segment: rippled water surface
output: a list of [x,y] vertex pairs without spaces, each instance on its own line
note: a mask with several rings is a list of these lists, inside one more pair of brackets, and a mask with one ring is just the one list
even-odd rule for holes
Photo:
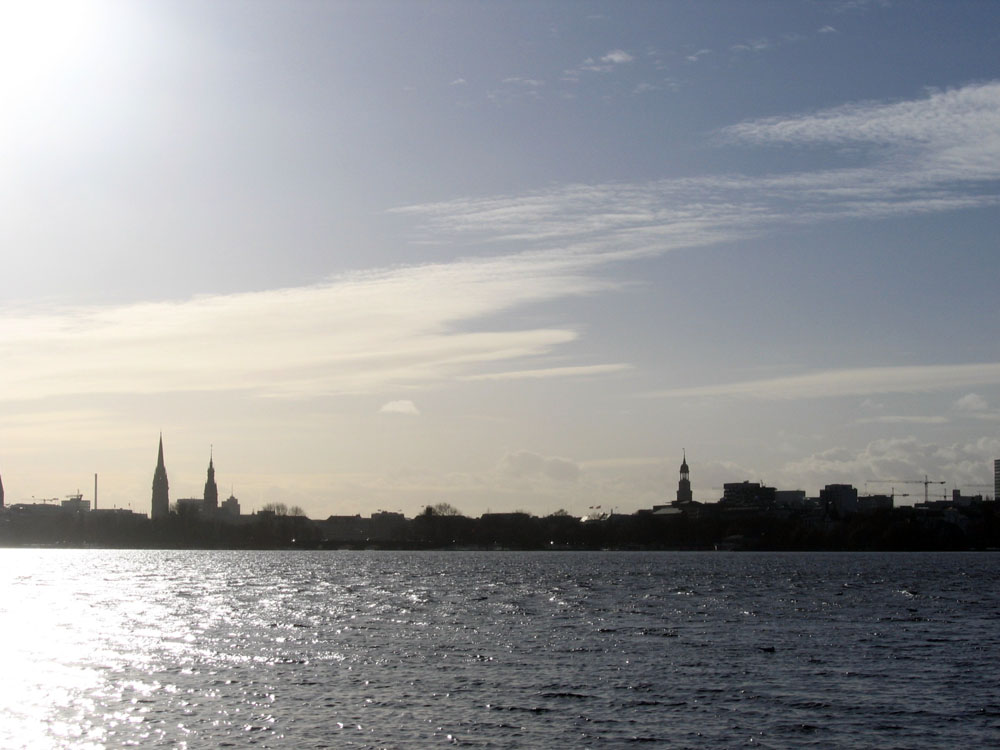
[[6,656],[0,688],[0,748],[64,748],[144,747],[419,748],[431,746],[608,748],[645,744],[652,747],[883,748],[1000,747],[1000,554],[900,554],[217,552],[0,550],[0,636]]

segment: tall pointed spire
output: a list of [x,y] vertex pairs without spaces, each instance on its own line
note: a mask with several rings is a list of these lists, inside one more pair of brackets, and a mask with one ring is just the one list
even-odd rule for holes
[[154,474],[152,488],[151,519],[157,519],[169,517],[169,504],[168,481],[164,462],[162,432],[159,441],[157,465]]
[[215,479],[214,460],[214,449],[210,446],[210,460],[207,472],[207,478],[204,489],[203,504],[203,512],[209,515],[214,515],[218,508],[218,491]]

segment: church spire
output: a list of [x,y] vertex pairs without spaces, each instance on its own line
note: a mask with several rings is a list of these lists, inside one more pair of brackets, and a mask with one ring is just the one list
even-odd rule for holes
[[214,514],[218,508],[218,491],[215,479],[214,458],[214,448],[210,446],[210,460],[207,471],[207,479],[205,484],[203,500],[203,509],[206,514]]
[[162,434],[161,432],[159,441],[157,465],[154,472],[152,487],[151,518],[155,520],[169,516],[168,481],[164,461]]
[[680,468],[680,475],[676,497],[676,503],[681,504],[690,503],[693,499],[689,476],[689,468],[686,461],[686,451],[684,451]]

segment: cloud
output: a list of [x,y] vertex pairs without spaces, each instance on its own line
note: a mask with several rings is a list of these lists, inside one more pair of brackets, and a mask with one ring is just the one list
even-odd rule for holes
[[987,401],[982,397],[974,393],[969,393],[956,400],[954,405],[957,410],[967,412],[982,412],[988,410],[989,406]]
[[619,66],[633,62],[635,58],[629,53],[620,49],[615,49],[610,51],[596,60],[593,58],[587,58],[578,68],[565,71],[565,75],[574,78],[581,72],[591,72],[606,73],[614,71]]
[[758,53],[772,48],[774,45],[771,41],[765,38],[760,38],[734,45],[729,49],[733,52],[740,53],[745,52],[754,53]]
[[330,394],[368,393],[435,384],[506,362],[528,362],[578,338],[569,328],[525,328],[477,330],[476,321],[528,304],[605,291],[615,287],[592,273],[602,259],[595,257],[525,253],[517,255],[382,270],[339,276],[323,284],[243,294],[208,296],[170,302],[98,307],[0,311],[0,399],[8,401],[93,393],[124,394],[205,391],[236,391],[253,395],[305,397]]
[[541,91],[545,85],[545,80],[513,76],[502,79],[500,87],[487,93],[487,98],[498,104],[506,103],[526,99],[541,100]]
[[571,366],[514,371],[509,371],[462,376],[463,380],[473,381],[482,380],[507,380],[540,379],[602,375],[626,371],[631,369],[631,365],[623,363],[582,366]]
[[521,194],[457,200],[396,208],[394,212],[415,218],[429,239],[453,238],[462,241],[537,243],[585,253],[612,253],[621,258],[660,254],[679,247],[697,247],[773,231],[778,227],[856,218],[873,219],[1000,205],[1000,82],[931,94],[922,99],[890,104],[869,103],[842,107],[803,116],[750,121],[724,129],[719,134],[722,143],[752,147],[789,144],[837,147],[854,140],[874,144],[868,165],[779,174],[747,175],[736,174],[632,183],[571,184]]
[[830,25],[826,25],[818,29],[817,33],[824,34],[837,33],[837,29]]
[[1000,178],[1000,81],[932,92],[920,99],[889,103],[872,102],[851,104],[797,117],[769,118],[745,122],[723,129],[720,134],[730,142],[757,145],[837,146],[857,144],[874,146],[875,167],[824,171],[790,176],[785,185],[798,181],[804,194],[804,204],[820,200],[832,203],[833,213],[884,215],[901,212],[914,213],[943,210],[964,205],[997,205],[996,183]]
[[956,411],[966,417],[984,421],[1000,421],[1000,410],[991,408],[986,399],[974,393],[969,393],[955,401],[953,405]]
[[860,450],[841,448],[828,449],[782,467],[781,475],[784,480],[799,485],[816,487],[835,482],[862,482],[866,480],[885,480],[866,488],[872,492],[889,492],[892,479],[899,483],[894,487],[897,494],[908,492],[911,496],[910,503],[923,500],[922,478],[926,475],[931,481],[945,483],[929,486],[930,494],[941,495],[949,488],[986,483],[992,478],[992,461],[1000,452],[1000,438],[981,438],[975,441],[945,445],[923,442],[913,437],[875,440]]
[[601,58],[601,62],[618,65],[634,61],[634,57],[628,53],[620,49],[616,49],[608,53]]
[[944,424],[948,422],[947,417],[937,416],[879,416],[881,417],[863,418],[856,421],[860,424],[905,424],[910,425],[914,424],[918,425],[925,424]]
[[499,469],[502,474],[513,477],[522,478],[528,478],[541,476],[558,482],[574,482],[580,477],[580,468],[578,464],[568,459],[556,457],[548,457],[527,451],[520,451],[513,453],[508,453],[501,460]]
[[460,77],[451,81],[449,85],[452,86],[458,86],[466,84],[466,79]]
[[396,400],[385,403],[379,410],[380,413],[397,414],[416,416],[420,414],[418,409],[412,400]]
[[536,79],[528,79],[520,77],[507,77],[509,78],[504,78],[502,82],[508,84],[513,84],[533,88],[544,86],[544,81]]
[[[876,145],[871,164],[862,167],[761,175],[724,175],[634,183],[572,184],[521,194],[464,199],[400,207],[392,212],[415,221],[414,239],[498,248],[509,242],[520,251],[491,257],[343,275],[312,286],[146,304],[95,307],[0,310],[0,399],[15,400],[67,394],[237,390],[255,395],[288,396],[390,391],[483,374],[486,367],[497,367],[496,379],[583,374],[586,370],[534,367],[531,358],[546,356],[578,336],[571,328],[478,329],[475,322],[525,305],[619,288],[598,271],[608,264],[762,234],[791,224],[945,211],[998,203],[996,184],[1000,177],[1000,83],[990,82],[931,94],[909,102],[855,104],[799,116],[742,122],[720,133],[725,143],[748,147],[767,145],[837,146],[861,141]],[[769,398],[927,391],[997,383],[997,364],[834,371],[773,380],[676,389],[660,395],[738,395]]]
[[686,57],[686,60],[690,62],[697,62],[700,58],[712,53],[712,49],[701,49],[694,53]]
[[890,6],[891,0],[839,0],[839,2],[834,2],[829,4],[829,9],[835,13],[845,13],[853,11],[867,12],[871,7],[884,8]]
[[[749,121],[724,128],[723,134],[736,141],[761,144],[825,144],[870,143],[898,146],[913,145],[927,148],[941,157],[957,147],[960,151],[977,142],[991,154],[995,155],[1000,145],[1000,83],[990,82],[941,91],[932,91],[925,98],[891,103],[869,102],[849,104],[797,117],[775,117]],[[991,174],[1000,168],[995,162],[990,168]]]
[[877,367],[824,371],[784,377],[664,390],[648,395],[673,398],[710,397],[739,397],[774,400],[871,395],[885,393],[916,393],[951,390],[976,385],[1000,385],[1000,363],[970,364],[917,366]]

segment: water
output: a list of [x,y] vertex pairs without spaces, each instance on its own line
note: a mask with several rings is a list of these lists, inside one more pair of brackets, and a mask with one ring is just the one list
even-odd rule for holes
[[794,748],[920,748],[1000,746],[1000,554],[900,554],[220,552],[0,550],[0,635],[6,657],[0,681],[0,748],[222,747],[305,748],[543,747]]

